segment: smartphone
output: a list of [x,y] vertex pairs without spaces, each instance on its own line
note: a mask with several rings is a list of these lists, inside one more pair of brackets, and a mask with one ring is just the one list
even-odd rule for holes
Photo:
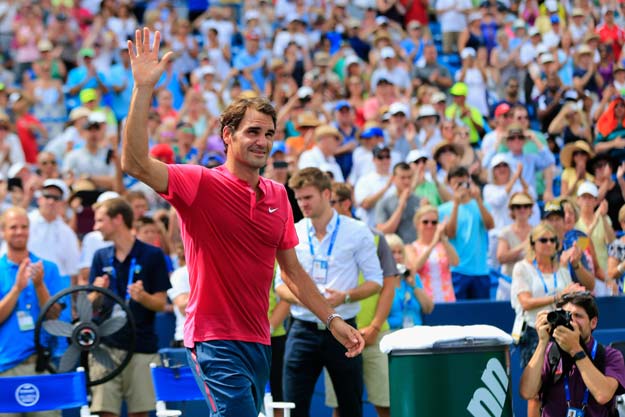
[[18,177],[13,177],[15,178],[9,178],[7,183],[8,187],[8,190],[11,191],[15,188],[19,188],[19,189],[23,190],[23,184],[22,179]]
[[589,238],[586,236],[579,236],[577,240],[577,245],[578,249],[582,252],[586,250],[588,248],[589,244]]

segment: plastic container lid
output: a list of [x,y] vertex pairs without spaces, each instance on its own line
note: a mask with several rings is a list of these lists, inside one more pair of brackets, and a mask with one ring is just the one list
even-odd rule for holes
[[464,348],[472,346],[481,347],[510,345],[513,341],[511,336],[507,333],[496,327],[487,325],[474,325],[470,326],[418,326],[399,330],[385,336],[380,343],[380,349],[383,353],[387,353],[406,350],[414,351],[425,350],[438,350],[460,348]]

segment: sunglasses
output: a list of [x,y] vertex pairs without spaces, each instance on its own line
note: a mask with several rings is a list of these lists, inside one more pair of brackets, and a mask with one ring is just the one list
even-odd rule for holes
[[376,156],[377,159],[381,160],[390,159],[390,155],[388,154],[384,154]]
[[509,165],[506,163],[499,163],[501,164],[498,164],[494,167],[495,169],[500,168],[504,168],[502,167],[509,168]]
[[346,199],[332,199],[331,201],[330,199],[330,204],[333,206],[344,201],[346,201]]
[[425,219],[421,221],[421,224],[426,225],[436,225],[438,224],[438,220],[429,220]]
[[412,161],[416,164],[425,163],[427,162],[427,158],[420,158],[414,161]]
[[542,238],[538,238],[537,241],[543,244],[550,243],[556,244],[558,240],[556,237],[546,238],[548,237],[540,237]]
[[43,160],[45,161],[41,161],[40,164],[45,166],[48,165],[55,165],[58,163],[54,160]]
[[530,118],[527,116],[518,116],[517,115],[516,120],[527,120]]
[[506,139],[510,141],[513,140],[525,140],[525,136],[521,135],[514,135],[509,137]]
[[513,210],[518,209],[532,209],[533,206],[530,204],[525,204],[521,205],[512,205],[511,207]]
[[61,201],[63,197],[51,194],[42,194],[42,197],[45,199],[50,199],[56,201]]

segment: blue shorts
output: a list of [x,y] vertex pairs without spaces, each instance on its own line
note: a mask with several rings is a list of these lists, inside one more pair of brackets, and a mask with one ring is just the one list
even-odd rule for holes
[[457,300],[474,299],[490,299],[490,275],[468,275],[452,271],[452,282]]
[[257,343],[217,340],[218,341],[196,342],[194,349],[187,349],[188,359],[198,384],[206,399],[211,417],[257,417],[262,408],[265,389],[270,374],[271,347]]

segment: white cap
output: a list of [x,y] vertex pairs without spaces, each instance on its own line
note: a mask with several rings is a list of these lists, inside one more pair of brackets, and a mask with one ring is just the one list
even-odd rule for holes
[[199,71],[201,76],[202,77],[204,77],[206,75],[212,75],[216,74],[216,70],[214,66],[210,65],[204,65],[206,66],[202,66]]
[[539,44],[538,44],[535,51],[536,51],[536,55],[539,56],[548,52],[549,52],[549,50],[547,46],[545,44],[541,43]]
[[433,106],[428,104],[423,104],[419,109],[417,116],[417,118],[428,117],[437,117],[438,115],[437,111],[435,110]]
[[468,22],[470,23],[477,20],[481,20],[482,18],[482,13],[480,12],[473,12],[469,14],[468,18]]
[[389,22],[388,18],[384,16],[377,16],[375,20],[376,25],[380,26],[378,25],[388,24]]
[[94,111],[89,114],[87,121],[89,123],[106,123],[107,121],[106,115],[103,112],[99,111]]
[[550,53],[544,53],[540,58],[540,62],[541,64],[545,64],[553,62],[555,62],[554,56]]
[[120,196],[117,192],[111,191],[105,191],[99,195],[96,201],[98,203],[100,203],[104,201],[116,198],[119,198]]
[[506,163],[509,167],[513,167],[512,166],[511,162],[506,153],[498,153],[491,159],[490,168],[492,169],[496,166],[502,163]]
[[555,0],[546,0],[545,3],[546,9],[550,12],[557,12],[558,10],[558,2]]
[[461,51],[461,55],[460,53],[462,59],[465,59],[469,57],[474,57],[476,56],[476,52],[474,48],[470,47],[466,47]]
[[404,115],[409,116],[409,109],[407,105],[403,103],[399,102],[393,102],[389,107],[388,113],[391,115],[395,115],[399,113],[403,113]]
[[298,89],[297,94],[298,98],[303,99],[307,97],[312,97],[312,96],[314,92],[312,88],[308,86],[303,86]]
[[344,67],[346,68],[353,64],[357,64],[360,65],[360,60],[357,55],[351,54],[347,56],[344,61]]
[[580,185],[577,191],[577,196],[579,197],[583,195],[584,194],[589,194],[594,197],[598,197],[598,190],[597,186],[593,183],[588,181],[586,181]]
[[15,178],[18,174],[23,168],[27,168],[25,164],[21,162],[16,162],[10,167],[7,173],[7,177],[10,178]]
[[387,47],[383,47],[380,52],[380,55],[382,59],[390,58],[394,58],[396,56],[395,52],[393,48],[389,46],[385,46]]
[[538,29],[535,27],[533,26],[528,29],[528,34],[531,38],[532,37],[536,35],[540,35],[540,33]]
[[427,153],[422,150],[418,149],[412,149],[408,154],[405,160],[406,164],[407,162],[408,164],[423,158],[429,159],[429,157]]
[[65,182],[59,179],[48,179],[43,182],[43,184],[42,188],[44,189],[50,187],[54,187],[58,189],[62,192],[62,199],[65,200],[68,198],[69,194],[69,190]]
[[260,16],[259,12],[256,10],[252,9],[245,12],[244,17],[245,21],[254,20],[258,20]]

